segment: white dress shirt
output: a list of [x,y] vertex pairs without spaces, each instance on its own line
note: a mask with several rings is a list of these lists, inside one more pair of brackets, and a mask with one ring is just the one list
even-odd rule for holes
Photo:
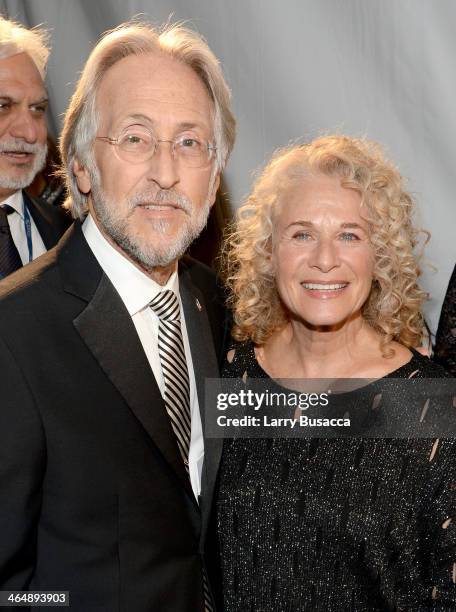
[[[0,205],[8,205],[12,207],[15,212],[10,213],[7,218],[13,240],[18,251],[23,265],[29,263],[29,252],[25,227],[24,220],[24,202],[22,190],[21,189],[0,203]],[[46,248],[30,213],[32,245],[32,259],[35,259],[46,252]]]
[[189,470],[192,489],[197,500],[201,490],[201,474],[204,455],[204,446],[201,421],[193,367],[184,314],[180,297],[177,269],[171,276],[165,286],[161,286],[144,273],[112,246],[101,233],[90,214],[83,223],[82,231],[89,246],[102,268],[120,296],[131,317],[159,388],[163,397],[164,389],[164,382],[158,349],[158,340],[159,318],[148,305],[159,292],[168,289],[173,290],[178,297],[181,309],[181,326],[190,382],[191,435],[189,454]]

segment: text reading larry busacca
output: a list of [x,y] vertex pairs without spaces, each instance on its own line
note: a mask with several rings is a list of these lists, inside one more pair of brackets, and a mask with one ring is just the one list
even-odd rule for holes
[[224,393],[217,393],[217,409],[222,412],[229,409],[244,408],[255,411],[267,408],[295,408],[293,416],[287,417],[280,417],[265,413],[260,415],[246,414],[242,416],[229,416],[225,414],[219,414],[216,420],[218,427],[286,427],[292,429],[296,427],[350,427],[350,418],[312,418],[297,411],[306,411],[308,408],[325,407],[329,404],[329,392],[321,393],[297,393],[289,392],[285,393],[264,391],[256,392],[250,389],[243,389],[236,392]]

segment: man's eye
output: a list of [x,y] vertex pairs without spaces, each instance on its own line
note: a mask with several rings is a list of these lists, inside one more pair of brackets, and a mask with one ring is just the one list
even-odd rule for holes
[[179,139],[178,143],[180,147],[185,148],[198,148],[202,145],[201,144],[197,139],[193,138],[184,138],[180,140]]
[[43,114],[46,112],[47,108],[45,105],[34,105],[30,107],[30,109],[31,111],[37,114]]
[[124,144],[134,145],[141,144],[145,143],[145,139],[140,135],[136,134],[127,134],[123,140]]
[[11,103],[7,102],[0,102],[0,111],[5,111],[10,109],[11,107]]

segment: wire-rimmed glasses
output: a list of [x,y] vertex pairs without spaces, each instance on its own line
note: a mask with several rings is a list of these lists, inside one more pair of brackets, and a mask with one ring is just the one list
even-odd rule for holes
[[151,159],[156,152],[160,143],[169,143],[171,147],[171,153],[173,158],[188,167],[200,168],[209,164],[213,157],[217,147],[194,135],[182,135],[173,140],[157,139],[148,127],[141,125],[131,125],[124,129],[117,138],[113,138],[105,136],[97,136],[96,139],[106,142],[114,146],[119,159],[131,163],[142,163]]

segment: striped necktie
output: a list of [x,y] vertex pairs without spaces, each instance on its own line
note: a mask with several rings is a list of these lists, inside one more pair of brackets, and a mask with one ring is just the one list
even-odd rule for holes
[[0,278],[3,278],[22,267],[22,261],[13,239],[8,221],[8,215],[15,212],[14,208],[6,204],[1,206],[0,207]]
[[[191,429],[190,402],[190,388],[188,371],[183,342],[180,319],[180,307],[176,294],[169,289],[159,293],[150,304],[150,308],[155,312],[159,319],[158,348],[164,381],[164,398],[165,404],[183,461],[188,473],[189,469],[188,463]],[[208,584],[206,572],[203,565],[203,591],[205,606],[205,612],[215,612]]]
[[165,404],[183,461],[188,472],[188,463],[191,429],[190,404],[190,388],[188,371],[183,342],[180,319],[180,307],[176,294],[169,289],[159,293],[149,305],[159,319],[158,348],[164,383],[164,398]]

